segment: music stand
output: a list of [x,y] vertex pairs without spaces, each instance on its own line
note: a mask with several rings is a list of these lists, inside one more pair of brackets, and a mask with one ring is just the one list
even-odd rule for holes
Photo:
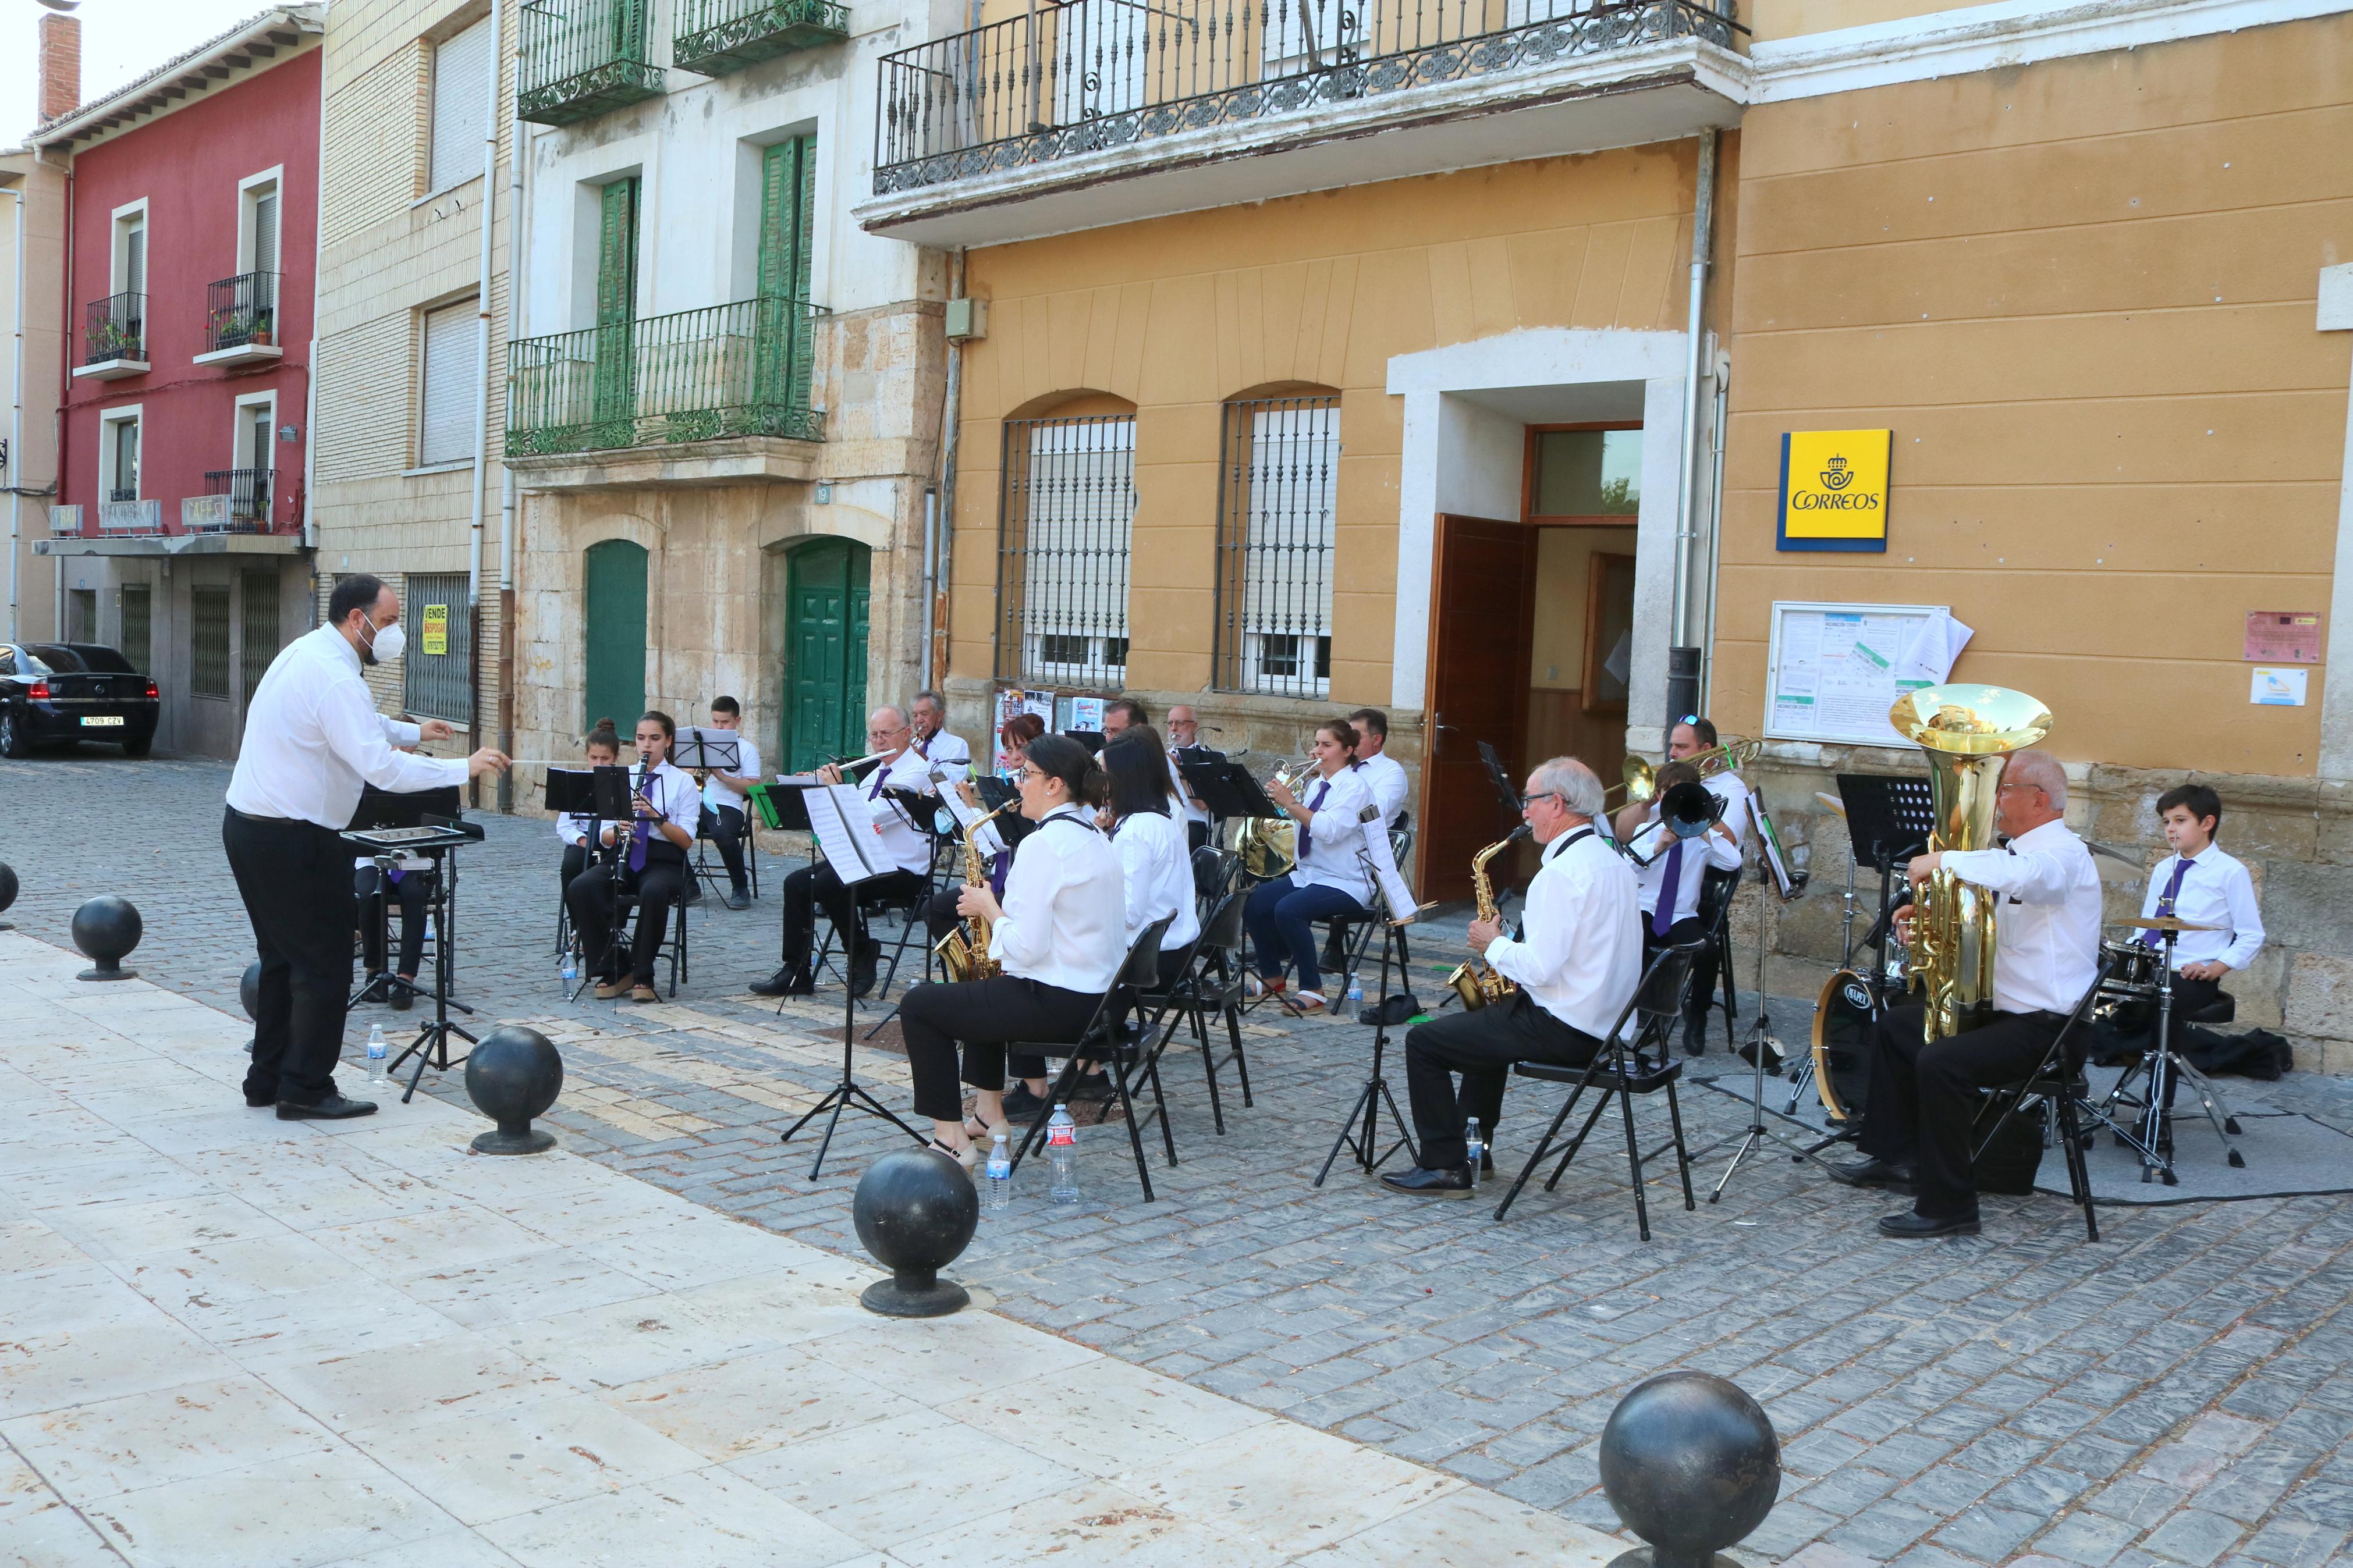
[[1521,817],[1523,808],[1519,790],[1493,747],[1482,740],[1477,745],[1483,766],[1496,790],[1506,816],[1516,826]]
[[1063,731],[1064,736],[1079,742],[1092,753],[1099,754],[1106,742],[1107,737],[1103,732],[1092,731],[1072,730]]
[[[1401,919],[1393,916],[1380,877],[1368,875],[1374,911],[1380,917],[1383,937],[1375,1039],[1368,1074],[1313,1185],[1321,1188],[1343,1147],[1354,1149],[1355,1162],[1369,1176],[1402,1148],[1418,1163],[1418,1149],[1383,1075],[1382,1068],[1389,1024],[1387,984],[1392,951],[1400,939],[1403,925],[1416,917],[1419,910],[1409,910]],[[1377,1155],[1379,1110],[1385,1106],[1398,1132],[1398,1142]],[[1398,959],[1400,984],[1410,989],[1401,952]],[[1359,858],[1370,868],[1370,856],[1359,849]]]
[[1286,816],[1282,808],[1275,805],[1243,764],[1229,761],[1178,764],[1180,776],[1213,818],[1211,845],[1222,845],[1229,819],[1274,819]]
[[[457,786],[417,792],[392,792],[364,784],[362,798],[345,832],[394,828],[415,828],[425,823],[428,810],[453,819],[462,816],[461,793]],[[391,1001],[391,987],[397,985],[406,990],[412,997],[423,994],[422,989],[387,969],[371,974],[347,1002],[346,1010],[369,1001]],[[376,890],[369,898],[369,916],[381,931],[388,922],[388,875],[379,875]],[[388,873],[390,855],[375,857],[380,873]],[[387,933],[385,959],[388,964],[391,957]]]
[[[465,1056],[451,1057],[448,1038],[454,1034],[471,1047],[478,1038],[448,1018],[451,1007],[471,1017],[474,1009],[451,999],[456,943],[456,847],[484,839],[484,830],[452,815],[441,816],[421,809],[427,801],[455,806],[459,790],[454,787],[388,798],[416,805],[417,823],[350,829],[340,837],[375,853],[379,860],[401,854],[420,854],[431,860],[438,889],[440,924],[435,956],[434,1017],[422,1026],[417,1036],[385,1068],[389,1079],[413,1056],[418,1060],[401,1102],[410,1102],[427,1066],[440,1072],[463,1063]],[[364,816],[370,806],[364,795],[361,812]]]
[[691,726],[678,731],[670,757],[671,763],[683,771],[719,772],[739,776],[742,765],[739,736],[736,731]]

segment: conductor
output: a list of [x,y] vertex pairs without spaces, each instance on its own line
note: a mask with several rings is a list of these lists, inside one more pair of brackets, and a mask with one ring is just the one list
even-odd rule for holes
[[508,767],[507,756],[487,747],[464,759],[431,759],[394,749],[450,735],[447,722],[404,723],[375,713],[363,672],[366,667],[400,658],[405,640],[395,591],[372,574],[341,578],[332,593],[327,623],[291,642],[272,661],[249,701],[245,736],[227,794],[223,833],[225,850],[252,925],[261,966],[252,1062],[243,1085],[248,1107],[275,1107],[280,1120],[342,1119],[371,1114],[375,1105],[342,1097],[333,1080],[345,1020],[356,912],[349,847],[337,837],[353,819],[364,784],[397,793],[448,787]]

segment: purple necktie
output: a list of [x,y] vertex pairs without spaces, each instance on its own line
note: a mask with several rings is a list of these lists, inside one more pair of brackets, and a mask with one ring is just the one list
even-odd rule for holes
[[[1303,823],[1298,830],[1296,860],[1302,864],[1305,861],[1312,848],[1312,826]],[[1311,814],[1321,809],[1330,788],[1329,779],[1319,782],[1314,799],[1309,803],[1308,809]]]
[[391,883],[396,886],[399,883],[405,874],[405,868],[396,866],[388,870],[388,879]]
[[890,771],[888,763],[877,766],[873,776],[874,781],[869,795],[870,800],[879,799]]
[[[633,873],[642,871],[646,862],[649,839],[649,819],[643,816],[636,816],[633,821],[630,847],[627,861],[628,868]],[[633,793],[641,793],[650,782],[652,773],[648,769]]]
[[[2172,916],[2175,912],[2177,897],[2190,860],[2177,857],[2172,875],[2158,903],[2156,913],[2160,918]],[[2142,945],[2152,948],[2161,947],[2163,932],[2152,930],[2143,932],[2138,939]]]
[[1658,891],[1651,921],[1651,930],[1654,936],[1663,939],[1673,923],[1675,911],[1679,900],[1681,858],[1684,846],[1679,837],[1670,844],[1664,858],[1662,877]]

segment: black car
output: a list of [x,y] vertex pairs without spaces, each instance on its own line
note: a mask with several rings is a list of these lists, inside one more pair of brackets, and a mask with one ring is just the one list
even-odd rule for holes
[[126,757],[147,755],[158,721],[161,695],[155,680],[136,671],[117,649],[93,643],[0,645],[0,755],[21,759],[37,745],[93,740],[121,744]]

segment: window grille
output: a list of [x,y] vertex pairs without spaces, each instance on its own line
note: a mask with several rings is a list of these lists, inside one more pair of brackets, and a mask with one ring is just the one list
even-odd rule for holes
[[227,699],[230,694],[230,661],[231,592],[227,585],[197,585],[191,590],[191,648],[189,690],[194,696]]
[[1218,686],[1221,689],[1313,698],[1327,697],[1329,689],[1339,410],[1335,396],[1238,401],[1226,404],[1221,443],[1217,636]]
[[151,586],[144,584],[125,584],[120,590],[121,628],[118,647],[135,670],[142,674],[153,673],[152,640],[153,616]]
[[280,582],[275,571],[250,571],[240,574],[241,686],[244,702],[249,705],[265,672],[280,648]]
[[[402,596],[402,622],[406,634],[404,707],[414,716],[440,719],[458,724],[470,724],[472,616],[469,601],[466,574],[407,574]],[[438,643],[443,652],[429,651]]]
[[1134,420],[1133,416],[1007,421],[1000,508],[999,631],[997,658],[999,678],[1115,689],[1125,682],[1131,534],[1135,501],[1134,480]]

